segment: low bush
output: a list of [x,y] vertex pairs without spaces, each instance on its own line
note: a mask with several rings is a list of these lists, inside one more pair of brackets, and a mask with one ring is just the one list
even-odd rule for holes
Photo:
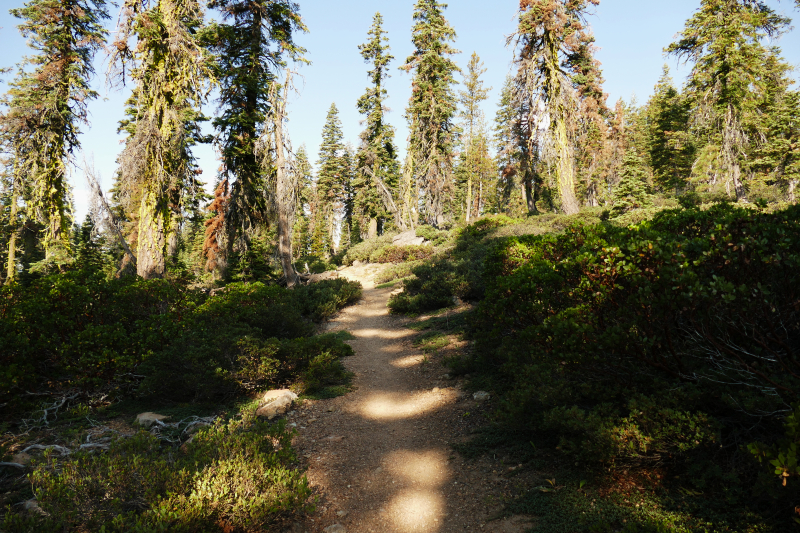
[[352,265],[355,261],[359,261],[363,263],[369,262],[372,254],[378,250],[392,244],[392,240],[396,233],[388,233],[376,238],[363,241],[348,249],[342,259],[342,264],[347,265]]
[[285,429],[284,423],[272,424],[256,421],[251,413],[241,418],[216,424],[195,434],[191,442],[179,451],[144,431],[131,438],[119,438],[111,444],[109,451],[102,454],[79,452],[60,460],[49,454],[34,468],[30,481],[43,514],[29,513],[17,514],[8,508],[2,524],[2,530],[11,533],[50,531],[86,531],[131,532],[260,531],[269,530],[294,513],[306,511],[311,491],[305,478],[295,467],[296,457],[290,446],[292,434]]
[[[245,339],[288,341],[314,336],[314,322],[324,320],[361,297],[360,285],[342,280],[331,280],[290,291],[277,286],[238,283],[230,285],[212,297],[170,281],[127,278],[110,280],[95,272],[76,271],[40,278],[27,287],[5,287],[0,291],[0,402],[11,404],[4,410],[6,415],[27,407],[22,391],[53,392],[77,389],[88,394],[100,391],[113,400],[133,393],[180,401],[229,397],[241,392],[237,379],[247,358]],[[294,376],[299,378],[305,369],[293,367],[297,373],[283,374],[270,384],[288,384]],[[334,349],[322,349],[316,356],[325,352],[342,353],[341,346]],[[340,374],[334,364],[330,369],[333,374]]]
[[419,261],[432,257],[435,253],[435,249],[431,246],[427,245],[415,246],[413,245],[399,246],[390,245],[376,250],[370,257],[370,263],[399,263]]
[[[506,238],[487,254],[483,274],[485,289],[470,328],[477,352],[457,363],[460,371],[488,375],[505,400],[501,418],[509,428],[598,472],[623,467],[668,469],[693,491],[767,518],[798,500],[796,417],[781,423],[799,399],[800,356],[800,208],[770,214],[723,204],[704,209],[667,210],[638,225],[575,224],[562,234]],[[786,531],[791,517],[784,513],[771,531]],[[753,459],[753,453],[769,466],[770,482]]]

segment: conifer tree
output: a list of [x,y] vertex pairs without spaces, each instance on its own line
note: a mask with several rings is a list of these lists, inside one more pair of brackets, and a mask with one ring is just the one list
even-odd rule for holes
[[770,58],[775,53],[763,44],[765,38],[778,36],[789,25],[789,20],[778,15],[761,1],[751,0],[702,0],[700,9],[688,21],[679,39],[668,47],[665,51],[693,64],[686,89],[693,108],[693,119],[697,132],[705,142],[716,146],[727,178],[732,181],[738,201],[747,201],[743,164],[752,147],[753,140],[747,135],[747,122],[760,98],[774,82]]
[[230,182],[231,196],[226,215],[230,242],[239,234],[267,221],[267,177],[256,154],[256,143],[264,133],[268,118],[274,113],[269,98],[272,84],[277,82],[278,71],[286,67],[286,58],[301,59],[305,51],[294,42],[294,35],[299,31],[308,31],[300,18],[298,5],[290,1],[260,0],[212,0],[208,5],[221,11],[222,23],[210,25],[203,38],[217,57],[216,71],[220,89],[220,115],[214,120],[222,159],[222,177]]
[[521,215],[525,213],[535,213],[540,185],[535,169],[535,156],[538,143],[531,142],[527,119],[528,114],[515,95],[515,81],[510,75],[505,81],[495,118],[494,139],[497,146],[498,181],[496,196],[502,212],[512,215]]
[[414,25],[412,29],[412,42],[415,49],[402,68],[408,72],[413,71],[412,94],[405,114],[410,126],[409,151],[412,155],[413,173],[420,185],[421,193],[424,197],[424,215],[428,223],[439,227],[446,222],[448,198],[452,195],[453,165],[454,152],[458,137],[458,130],[454,122],[457,110],[453,87],[457,82],[454,76],[460,70],[450,57],[459,52],[450,46],[457,35],[442,13],[447,6],[435,0],[418,0],[414,9]]
[[630,149],[625,154],[622,165],[620,182],[615,187],[613,193],[613,206],[611,210],[611,215],[617,217],[631,210],[648,206],[652,204],[652,200],[647,188],[647,174],[643,160],[634,149]]
[[[350,166],[347,159],[343,136],[341,121],[339,117],[338,110],[334,102],[330,107],[322,133],[322,141],[319,154],[317,180],[317,189],[320,213],[318,215],[320,220],[324,225],[324,230],[326,237],[324,255],[331,255],[335,252],[334,247],[339,219],[344,215],[347,199],[347,187],[349,183]],[[315,228],[317,232],[323,230]]]
[[30,0],[24,7],[11,10],[11,14],[22,20],[19,30],[36,53],[24,60],[18,77],[11,85],[7,102],[9,109],[3,120],[15,121],[14,152],[20,157],[15,165],[18,178],[30,188],[29,207],[32,215],[44,225],[43,242],[49,259],[58,262],[65,261],[70,252],[71,211],[68,181],[69,158],[79,147],[80,124],[88,124],[88,103],[98,95],[89,85],[94,74],[93,61],[96,52],[104,46],[106,33],[102,25],[108,14],[105,0]]
[[356,171],[353,183],[353,226],[357,239],[365,236],[374,237],[379,233],[379,226],[383,226],[394,213],[386,206],[394,204],[393,196],[399,185],[399,165],[397,159],[397,149],[394,142],[394,128],[386,122],[386,109],[385,102],[389,96],[384,84],[389,76],[388,67],[393,59],[383,27],[383,19],[380,13],[376,13],[365,44],[358,47],[365,62],[371,65],[369,72],[370,85],[357,104],[358,111],[364,116],[365,130],[360,134],[361,142],[356,158]]
[[[544,123],[548,134],[544,140],[538,134],[529,136],[529,143],[542,142],[540,150],[555,178],[563,212],[570,214],[578,213],[579,205],[576,195],[575,131],[581,112],[581,99],[592,98],[599,107],[597,67],[591,55],[593,38],[586,28],[585,19],[590,5],[598,5],[600,0],[522,0],[516,41],[519,52],[516,60],[518,71],[515,81],[515,96],[528,113],[527,119],[530,131],[537,131]],[[592,107],[584,106],[583,111],[593,111]],[[592,77],[585,78],[588,72]]]
[[[212,74],[209,54],[199,41],[197,34],[202,25],[203,13],[199,0],[125,0],[118,38],[114,46],[112,59],[118,66],[123,82],[129,74],[136,83],[131,101],[129,122],[121,126],[129,133],[124,150],[120,157],[120,187],[123,197],[139,196],[137,244],[137,273],[144,278],[162,277],[166,270],[167,245],[178,232],[186,190],[198,190],[196,176],[198,172],[190,148],[201,139],[199,123],[203,118],[198,109],[206,95]],[[132,49],[129,39],[136,37],[137,45]],[[132,62],[134,66],[130,73],[127,68]]]
[[[481,76],[487,71],[477,53],[473,52],[469,62],[467,72],[464,76],[464,83],[465,90],[459,92],[459,102],[461,106],[459,113],[463,126],[462,144],[463,148],[459,163],[459,167],[456,173],[460,191],[457,197],[463,198],[463,203],[460,207],[467,223],[480,213],[479,206],[486,202],[483,196],[484,183],[488,154],[488,140],[485,130],[484,115],[480,105],[487,99],[490,88],[485,88]],[[476,195],[476,187],[480,187],[480,194]]]
[[688,100],[675,88],[667,67],[665,64],[663,72],[648,103],[646,112],[648,121],[647,148],[654,175],[655,182],[664,189],[677,189],[684,186],[690,174],[695,155],[694,141],[689,131],[690,123],[690,108]]
[[310,254],[309,244],[310,236],[310,220],[313,214],[315,192],[312,170],[305,146],[301,146],[298,150],[295,158],[294,171],[296,175],[294,180],[297,184],[295,225],[293,233],[293,249],[296,260]]

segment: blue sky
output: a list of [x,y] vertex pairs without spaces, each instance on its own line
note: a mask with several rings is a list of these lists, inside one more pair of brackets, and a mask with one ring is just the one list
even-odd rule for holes
[[[366,67],[356,46],[364,42],[375,11],[382,12],[395,61],[389,83],[389,121],[397,128],[397,143],[403,152],[408,131],[402,114],[410,92],[410,75],[397,69],[413,50],[410,40],[414,0],[383,2],[362,0],[335,2],[320,0],[298,0],[304,20],[310,31],[296,40],[307,49],[312,65],[299,68],[303,78],[296,80],[299,91],[291,100],[289,130],[295,149],[305,143],[314,163],[328,107],[335,102],[339,108],[346,139],[357,145],[360,118],[354,105],[367,86]],[[620,97],[628,101],[634,96],[643,104],[651,93],[665,63],[669,65],[677,82],[681,83],[687,71],[672,58],[664,58],[662,51],[673,39],[699,5],[699,0],[673,0],[669,2],[634,0],[603,0],[588,20],[595,33],[610,106]],[[506,37],[513,33],[518,2],[514,0],[488,2],[475,0],[452,0],[445,14],[459,36],[454,46],[463,52],[454,59],[464,68],[473,50],[480,55],[488,70],[485,76],[486,85],[494,88],[484,108],[488,119],[493,118],[502,84],[510,69],[513,52],[506,45]],[[82,137],[83,149],[103,178],[104,189],[110,188],[121,138],[115,133],[126,94],[122,92],[106,90],[102,77],[106,67],[99,57],[97,68],[99,79],[94,83],[103,97],[90,105],[91,124]],[[14,66],[28,51],[16,28],[17,21],[8,14],[8,9],[21,5],[21,0],[0,0],[0,66]],[[800,33],[800,29],[789,32],[779,42],[787,61],[796,66],[800,65]],[[204,172],[203,179],[210,184],[214,180],[218,163],[212,147],[201,147],[197,152]],[[82,172],[74,172],[73,183],[78,221],[84,217],[86,206],[86,188]],[[796,18],[800,13],[793,9],[793,2],[768,0],[778,11]],[[209,102],[205,113],[213,113],[216,104]],[[113,29],[115,12],[108,26]]]

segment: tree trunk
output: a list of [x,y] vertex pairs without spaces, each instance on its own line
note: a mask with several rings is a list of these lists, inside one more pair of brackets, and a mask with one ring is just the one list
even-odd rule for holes
[[378,234],[378,220],[375,218],[371,218],[369,222],[368,235],[368,239],[373,239],[377,238]]
[[472,189],[473,185],[472,180],[472,176],[468,177],[467,187],[466,210],[466,217],[465,217],[467,224],[471,221],[472,203]]
[[276,103],[274,107],[275,113],[274,133],[275,140],[277,175],[278,253],[288,288],[293,289],[298,284],[298,276],[293,264],[292,241],[292,235],[293,225],[292,216],[296,210],[293,197],[295,189],[286,168],[284,148],[283,123],[286,99],[288,95],[288,88],[291,82],[291,75],[287,75],[285,85],[286,93],[282,101]]
[[792,204],[796,203],[796,197],[795,193],[796,187],[798,183],[800,180],[794,179],[795,180],[790,180],[789,184],[789,188],[788,192],[789,196],[789,200]]
[[748,201],[745,190],[743,184],[741,180],[741,168],[738,162],[734,162],[732,166],[732,178],[736,195],[737,201],[740,202],[747,203]]
[[8,248],[8,254],[7,273],[6,284],[10,285],[14,283],[16,275],[16,251],[18,231],[17,223],[18,211],[18,196],[16,187],[15,185],[12,194],[11,203],[10,230],[11,230]]
[[566,124],[562,115],[556,118],[555,139],[557,147],[557,162],[555,167],[563,212],[568,215],[577,214],[580,209],[575,193],[574,173],[574,169],[567,131]]
[[169,219],[169,211],[165,197],[153,183],[145,185],[141,201],[137,251],[137,274],[144,279],[163,278],[166,272],[165,261],[166,239],[166,230],[165,225]]

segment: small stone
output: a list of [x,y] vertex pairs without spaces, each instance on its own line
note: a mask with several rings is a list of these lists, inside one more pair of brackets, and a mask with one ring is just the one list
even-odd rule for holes
[[342,510],[340,512],[339,510],[336,514],[339,518],[343,518],[347,516],[349,512]]
[[271,420],[277,416],[286,413],[298,397],[295,393],[289,390],[273,390],[266,393],[264,397],[266,404],[262,406],[256,411],[256,415],[267,418]]
[[153,426],[157,422],[162,422],[165,420],[169,419],[169,416],[162,415],[155,413],[148,412],[137,415],[135,423],[144,428],[148,429]]
[[346,528],[340,524],[334,524],[324,529],[324,533],[346,533]]
[[473,398],[475,401],[482,402],[489,400],[491,396],[488,392],[484,391],[478,391],[473,394]]
[[38,515],[44,517],[49,516],[39,505],[37,499],[32,499],[25,501],[23,505],[23,509],[31,514]]
[[327,412],[332,412],[330,413],[334,412],[334,408],[332,407],[328,407],[327,410]]
[[434,387],[432,391],[433,393],[437,393],[441,390],[437,387]]
[[12,462],[19,464],[24,466],[30,463],[32,459],[32,456],[26,453],[18,453],[12,457]]
[[319,419],[315,418],[310,418],[312,419],[308,419],[307,423],[312,423],[317,421]]
[[452,375],[448,373],[446,373],[439,378],[442,380],[449,380],[453,379]]

